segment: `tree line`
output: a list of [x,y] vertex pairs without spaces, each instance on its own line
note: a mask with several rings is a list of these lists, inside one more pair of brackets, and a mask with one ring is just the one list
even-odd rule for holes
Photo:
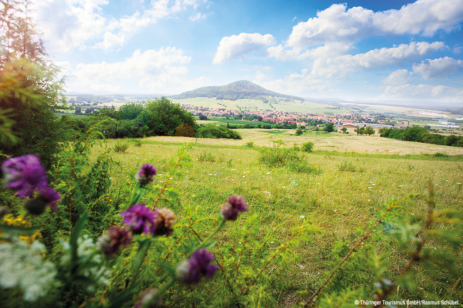
[[430,133],[426,128],[417,126],[412,127],[408,127],[404,129],[392,129],[384,128],[380,129],[380,136],[383,137],[407,141],[412,141],[432,144],[452,146],[463,147],[463,136],[459,136],[451,135],[445,136],[443,135]]

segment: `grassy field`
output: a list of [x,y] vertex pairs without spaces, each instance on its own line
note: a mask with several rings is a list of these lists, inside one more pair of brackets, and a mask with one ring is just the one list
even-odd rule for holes
[[195,106],[199,106],[213,108],[223,108],[231,110],[239,110],[239,109],[252,111],[267,110],[271,111],[272,110],[292,112],[301,112],[325,114],[344,113],[352,111],[347,108],[309,102],[285,102],[281,101],[277,103],[264,103],[260,100],[243,99],[234,101],[224,100],[218,100],[214,98],[202,98],[183,99],[177,99],[173,102],[184,104],[190,104]]
[[[404,142],[376,137],[339,136],[325,137],[296,137],[291,130],[283,131],[273,139],[281,138],[290,146],[295,142],[314,141],[316,152],[307,155],[307,160],[323,172],[317,175],[290,172],[287,168],[269,168],[258,162],[259,152],[256,148],[244,148],[244,144],[250,140],[261,146],[270,146],[268,131],[242,130],[243,140],[226,140],[198,139],[191,149],[192,165],[186,169],[186,176],[177,180],[175,185],[181,192],[182,204],[195,204],[202,215],[215,215],[230,194],[244,195],[249,205],[251,214],[258,214],[262,234],[273,228],[280,228],[278,239],[270,243],[276,248],[290,236],[292,228],[300,225],[303,220],[309,220],[320,233],[313,236],[312,241],[297,248],[301,263],[291,265],[289,273],[293,290],[313,289],[320,285],[324,271],[329,270],[329,259],[326,254],[332,249],[335,241],[341,240],[353,244],[356,238],[355,229],[368,226],[368,221],[376,216],[391,198],[399,198],[411,193],[426,193],[429,179],[433,181],[436,194],[436,203],[438,208],[456,207],[461,209],[463,205],[463,158],[450,161],[416,155],[422,153],[445,152],[449,154],[463,154],[463,149]],[[113,158],[121,163],[112,172],[113,185],[128,184],[133,178],[135,171],[144,163],[153,163],[158,169],[157,181],[161,183],[167,179],[163,174],[167,171],[169,158],[174,157],[180,144],[195,139],[167,137],[142,138],[142,147],[136,147],[128,140],[131,145],[126,153],[114,153]],[[392,276],[395,268],[403,266],[406,259],[395,252],[389,252],[387,247],[376,247],[378,253],[389,254],[389,272]],[[421,219],[425,218],[426,210],[424,201],[406,203],[411,218]],[[429,286],[426,274],[417,272],[417,283],[424,288],[445,288],[454,281]],[[295,295],[286,289],[279,299],[279,307],[290,307],[295,303]],[[115,141],[108,141],[93,149],[95,158],[106,148],[114,147]],[[202,162],[197,159],[204,152],[211,153],[214,158],[214,162]],[[356,172],[341,171],[340,164],[350,164],[356,167]],[[415,157],[406,157],[361,153],[415,154]],[[225,236],[226,230],[219,236],[219,240]],[[404,294],[402,290],[398,290],[396,295]],[[329,150],[338,152],[324,152],[320,150]],[[432,247],[438,243],[427,243]],[[245,220],[239,220],[239,224],[243,224]],[[357,153],[339,153],[344,151]]]
[[452,147],[414,142],[408,142],[399,140],[384,138],[377,136],[359,136],[352,134],[343,134],[337,133],[314,135],[313,134],[300,136],[295,136],[295,130],[274,130],[252,129],[236,129],[242,136],[243,140],[219,139],[208,139],[181,137],[160,136],[147,138],[146,140],[157,142],[170,143],[175,143],[196,142],[199,144],[210,146],[233,146],[237,147],[245,145],[248,142],[253,142],[257,146],[270,146],[273,144],[270,135],[275,140],[281,139],[286,144],[285,147],[293,147],[295,143],[299,145],[309,141],[315,144],[315,150],[322,151],[352,152],[368,154],[382,154],[411,155],[443,153],[450,155],[463,155],[463,148],[459,147]]

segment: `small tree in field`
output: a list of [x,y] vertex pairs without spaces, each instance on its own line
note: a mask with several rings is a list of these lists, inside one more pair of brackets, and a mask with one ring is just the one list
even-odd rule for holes
[[295,134],[298,136],[302,135],[303,133],[303,131],[301,127],[298,127]]
[[334,123],[331,123],[331,122],[327,124],[326,125],[324,129],[325,131],[329,132],[333,132],[334,130]]

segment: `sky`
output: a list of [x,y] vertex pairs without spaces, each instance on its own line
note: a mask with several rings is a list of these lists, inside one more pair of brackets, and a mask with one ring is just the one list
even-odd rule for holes
[[373,1],[352,1],[342,2],[299,0],[267,0],[263,1],[229,0],[35,0],[35,18],[42,32],[48,52],[66,77],[67,92],[94,94],[177,94],[203,86],[222,85],[240,80],[248,80],[277,92],[311,98],[335,98],[349,100],[376,101],[426,101],[463,103],[463,0]]

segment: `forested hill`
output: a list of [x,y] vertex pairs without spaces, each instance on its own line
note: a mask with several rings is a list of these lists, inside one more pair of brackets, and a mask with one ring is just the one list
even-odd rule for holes
[[267,97],[276,97],[295,100],[304,101],[304,99],[300,97],[282,94],[271,91],[249,81],[242,80],[222,86],[216,86],[204,87],[182,93],[182,94],[171,96],[168,98],[175,99],[183,99],[199,97],[204,97],[231,100],[244,99],[259,99],[267,102]]

